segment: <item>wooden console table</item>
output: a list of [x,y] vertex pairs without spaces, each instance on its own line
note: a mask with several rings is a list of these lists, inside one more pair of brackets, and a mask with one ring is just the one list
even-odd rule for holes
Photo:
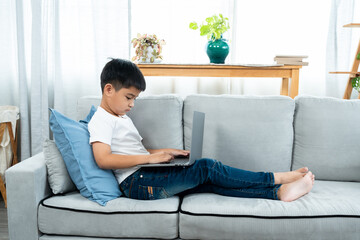
[[[283,95],[290,96],[292,99],[298,95],[299,79],[299,69],[303,66],[261,66],[239,65],[231,65],[225,64],[223,65],[215,64],[147,64],[137,64],[144,76],[156,76],[199,77],[259,77],[278,78],[282,78],[282,82],[280,94]],[[290,93],[289,90],[289,78],[291,80]]]

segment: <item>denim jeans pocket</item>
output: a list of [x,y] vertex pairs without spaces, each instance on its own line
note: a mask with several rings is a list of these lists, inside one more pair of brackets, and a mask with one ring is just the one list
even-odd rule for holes
[[138,188],[138,199],[141,200],[152,200],[168,198],[169,196],[166,191],[163,187],[159,187],[145,186],[139,185]]
[[129,189],[130,191],[129,187],[130,185],[125,179],[123,182],[119,184],[120,191],[121,191],[124,196],[129,197]]

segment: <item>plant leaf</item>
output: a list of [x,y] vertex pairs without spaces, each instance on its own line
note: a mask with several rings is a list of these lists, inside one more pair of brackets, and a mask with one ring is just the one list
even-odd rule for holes
[[201,25],[200,32],[201,37],[202,36],[207,35],[210,31],[210,27],[207,25],[203,25],[202,27]]
[[206,22],[210,23],[210,24],[214,22],[214,18],[212,17],[208,17],[207,19],[206,17]]
[[200,36],[204,36],[206,35],[209,40],[215,41],[216,39],[220,39],[222,38],[222,34],[226,32],[230,27],[229,23],[229,19],[223,16],[223,14],[219,13],[218,16],[216,14],[210,17],[206,18],[206,22],[199,26],[198,27],[196,22],[193,22],[189,24],[189,28],[196,30],[196,29],[200,27]]
[[360,77],[356,77],[352,79],[352,87],[360,93]]
[[195,30],[199,29],[198,28],[198,24],[196,22],[192,22],[189,24],[189,28]]

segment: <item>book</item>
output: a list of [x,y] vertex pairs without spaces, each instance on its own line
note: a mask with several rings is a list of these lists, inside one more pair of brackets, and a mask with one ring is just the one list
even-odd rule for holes
[[299,58],[303,59],[304,58],[308,58],[308,56],[304,55],[278,55],[274,57],[277,58],[293,58],[291,59],[295,58]]
[[303,58],[298,57],[294,58],[296,57],[292,58],[284,58],[286,57],[282,58],[276,57],[275,56],[274,61],[283,62],[287,62],[285,61],[290,62],[302,62],[303,60]]
[[275,64],[235,64],[235,65],[247,67],[277,67],[284,66],[284,64],[280,64],[279,63]]
[[[281,64],[288,65],[295,65],[308,66],[309,63],[307,62],[285,62]],[[280,64],[279,61],[278,63]]]
[[275,55],[274,62],[275,60],[278,64],[291,65],[295,65],[308,66],[308,62],[303,62],[303,59],[309,57],[305,55],[277,55],[276,57]]

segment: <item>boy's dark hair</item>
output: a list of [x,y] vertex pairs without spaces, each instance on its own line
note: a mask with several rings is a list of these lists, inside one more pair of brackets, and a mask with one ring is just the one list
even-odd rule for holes
[[105,65],[100,76],[101,80],[101,89],[103,94],[104,88],[106,84],[110,83],[114,87],[116,91],[120,90],[122,88],[127,88],[134,87],[139,90],[143,92],[146,88],[146,83],[143,75],[137,65],[127,60],[119,59],[113,59]]

